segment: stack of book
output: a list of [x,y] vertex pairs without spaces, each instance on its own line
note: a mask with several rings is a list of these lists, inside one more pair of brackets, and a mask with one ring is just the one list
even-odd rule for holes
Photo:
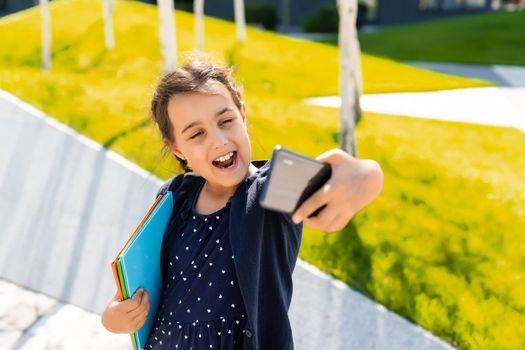
[[138,288],[144,288],[149,295],[150,303],[150,309],[145,323],[139,330],[131,335],[134,350],[142,349],[147,341],[155,322],[155,318],[161,301],[163,288],[161,275],[160,258],[162,240],[173,211],[173,199],[172,194],[169,190],[166,194],[158,197],[120,251],[111,266],[121,301],[131,298]]

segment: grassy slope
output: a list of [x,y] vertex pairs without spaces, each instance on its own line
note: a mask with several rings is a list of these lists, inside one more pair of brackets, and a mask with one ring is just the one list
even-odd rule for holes
[[[384,194],[353,220],[342,234],[328,235],[306,228],[300,256],[462,348],[510,349],[524,347],[525,289],[519,280],[525,277],[525,234],[516,228],[525,226],[524,198],[525,161],[520,153],[525,147],[525,136],[515,130],[367,114],[357,130],[360,157],[378,159],[386,173]],[[50,73],[38,70],[39,50],[38,14],[35,9],[2,19],[0,23],[0,87],[12,92],[161,177],[171,176],[176,168],[170,159],[160,159],[161,140],[152,125],[144,125],[149,98],[159,72],[156,8],[137,3],[117,1],[115,23],[117,48],[109,53],[104,51],[100,9],[88,1],[52,2],[53,34],[53,68]],[[268,158],[276,142],[311,156],[336,146],[337,110],[302,105],[299,99],[306,96],[335,94],[337,90],[337,51],[334,47],[288,39],[269,33],[249,30],[247,46],[234,48],[234,26],[220,20],[206,19],[206,49],[237,65],[237,76],[245,85],[253,159]],[[363,59],[365,90],[369,92],[421,90],[479,85],[484,83],[434,74],[364,55]],[[177,13],[179,48],[191,49],[193,22],[189,14]]]
[[431,21],[427,22],[391,27],[386,27],[376,32],[364,33],[360,35],[360,40],[363,50],[368,53],[397,60],[413,60],[436,61],[483,64],[496,64],[525,65],[525,37],[523,28],[525,23],[525,11],[519,12],[498,12],[465,16],[452,19]]

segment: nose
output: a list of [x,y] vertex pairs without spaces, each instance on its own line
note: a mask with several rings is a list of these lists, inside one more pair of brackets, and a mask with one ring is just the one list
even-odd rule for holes
[[213,141],[213,148],[215,149],[219,149],[224,146],[228,144],[228,140],[227,136],[224,131],[219,128],[218,128],[214,130]]

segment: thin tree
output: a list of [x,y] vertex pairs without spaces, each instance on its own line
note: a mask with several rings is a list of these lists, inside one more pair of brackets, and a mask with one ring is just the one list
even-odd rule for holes
[[355,128],[356,124],[361,118],[361,111],[359,99],[362,90],[361,75],[360,50],[357,34],[356,23],[358,7],[358,0],[337,0],[339,16],[339,48],[340,70],[340,80],[339,78],[341,104],[340,113],[340,127],[339,140],[340,148],[356,157],[357,152],[355,138]]
[[157,0],[159,19],[159,33],[161,50],[161,54],[163,59],[162,68],[163,73],[174,69],[177,62],[176,57],[176,53],[175,20],[174,4],[172,0]]
[[196,49],[202,52],[204,44],[204,25],[203,21],[204,5],[204,0],[194,0],[194,13],[195,27]]
[[42,52],[42,69],[47,70],[51,69],[51,30],[50,17],[48,5],[48,0],[39,0],[40,9],[41,17],[41,30]]
[[246,29],[244,4],[244,0],[234,0],[234,14],[236,25],[237,34],[237,38],[238,42],[242,43],[245,42],[246,38]]
[[102,0],[103,13],[104,31],[105,45],[106,49],[110,50],[114,48],[115,44],[114,39],[113,18],[114,4],[114,0]]

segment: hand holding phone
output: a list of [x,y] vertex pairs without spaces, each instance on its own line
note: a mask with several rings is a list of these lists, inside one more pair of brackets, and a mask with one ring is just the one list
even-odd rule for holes
[[[260,201],[260,205],[265,208],[291,214],[297,209],[314,193],[326,183],[331,176],[331,168],[330,164],[303,155],[292,151],[277,145],[274,149],[270,165],[270,176],[263,189]],[[316,216],[323,210],[326,205],[323,205],[307,217],[310,218]]]

